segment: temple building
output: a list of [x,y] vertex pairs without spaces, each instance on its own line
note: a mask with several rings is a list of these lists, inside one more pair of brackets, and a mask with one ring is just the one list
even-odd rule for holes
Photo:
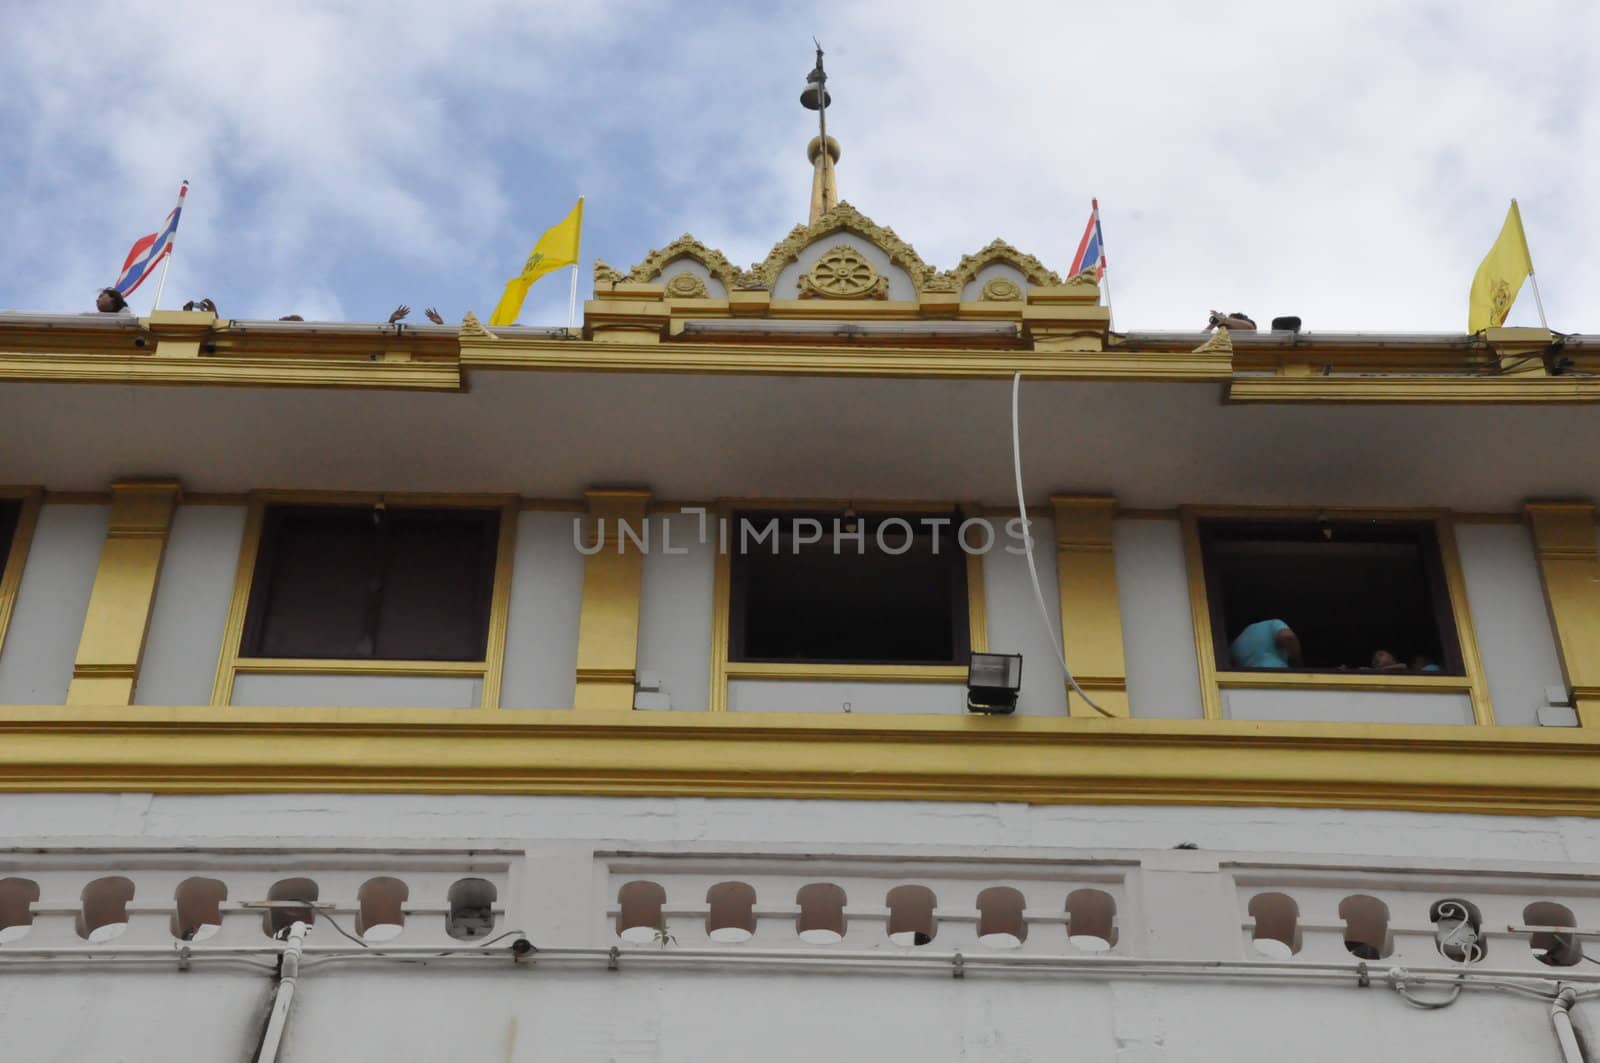
[[1600,1056],[1600,594],[1595,501],[1600,497],[1600,337],[1510,327],[1469,335],[1231,329],[1114,331],[1094,270],[1063,277],[1020,232],[936,264],[913,248],[916,219],[842,201],[838,142],[813,140],[809,210],[796,145],[796,226],[747,268],[688,234],[620,269],[597,262],[580,329],[236,320],[205,312],[0,316],[0,1057],[7,1061],[716,1060],[1553,1060]]

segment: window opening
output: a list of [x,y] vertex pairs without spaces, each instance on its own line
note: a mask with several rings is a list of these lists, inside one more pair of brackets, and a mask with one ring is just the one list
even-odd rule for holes
[[[965,555],[956,539],[959,515],[871,515],[739,513],[731,524],[730,660],[764,662],[964,664],[970,649]],[[836,523],[844,534],[834,536]]]
[[282,658],[478,661],[485,657],[499,525],[498,511],[348,506],[270,507],[264,517],[242,644],[244,657]]
[[1217,665],[1220,670],[1270,670],[1465,675],[1437,534],[1431,521],[1326,520],[1322,521],[1204,521],[1198,526]]

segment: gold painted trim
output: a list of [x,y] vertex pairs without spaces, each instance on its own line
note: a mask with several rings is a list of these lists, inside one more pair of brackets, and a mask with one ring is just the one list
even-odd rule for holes
[[274,357],[160,357],[156,355],[90,354],[68,351],[44,354],[0,352],[0,381],[126,384],[315,387],[402,390],[459,391],[464,387],[460,367],[454,362],[414,362],[341,359],[297,359]]
[[1104,711],[1098,712],[1070,687],[1066,693],[1069,716],[1103,715],[1125,717],[1130,715],[1125,654],[1113,538],[1116,502],[1112,496],[1056,496],[1050,497],[1056,552],[1059,618],[1064,659],[1071,665],[1077,682]]
[[215,793],[299,792],[552,794],[1029,802],[1033,803],[1356,808],[1460,813],[1600,816],[1600,736],[1586,729],[1082,718],[756,714],[384,709],[96,707],[26,706],[0,709],[0,791]]
[[[733,662],[729,660],[731,596],[731,550],[723,550],[720,534],[716,537],[708,712],[728,712],[728,681],[736,679],[890,682],[965,682],[967,665],[906,665],[859,663],[767,662]],[[855,509],[859,513],[885,512],[942,514],[957,511],[968,517],[981,516],[981,507],[929,500],[914,501],[822,499],[777,499],[744,498],[718,500],[707,513],[718,530],[736,511],[795,512]],[[986,652],[988,645],[988,613],[982,556],[966,554],[967,604],[970,652]]]
[[1481,375],[1352,377],[1315,376],[1256,376],[1235,378],[1226,387],[1226,399],[1233,403],[1421,403],[1474,404],[1589,403],[1600,402],[1600,379],[1570,376],[1550,377],[1485,376]]
[[593,489],[585,493],[589,514],[584,527],[585,546],[595,548],[585,558],[579,621],[574,707],[577,711],[631,710],[635,700],[638,644],[644,558],[641,549],[621,531],[625,523],[635,536],[644,534],[651,493],[643,489]]
[[692,343],[680,340],[655,343],[627,341],[582,343],[531,336],[502,335],[497,341],[463,339],[462,362],[464,369],[690,373],[695,374],[838,376],[850,377],[1010,379],[1019,369],[1035,380],[1082,380],[1227,383],[1232,377],[1232,359],[1226,355],[1116,349],[1101,351],[901,347],[733,343]]
[[1537,555],[1544,598],[1564,678],[1580,723],[1583,728],[1600,728],[1600,546],[1596,540],[1596,507],[1592,502],[1528,501],[1524,510]]
[[37,487],[17,487],[13,488],[0,488],[0,499],[21,502],[17,520],[7,555],[0,557],[0,652],[3,652],[5,639],[20,588],[42,505],[43,491]]
[[[482,678],[481,709],[497,708],[503,674],[519,498],[507,495],[337,491],[301,491],[265,489],[251,492],[247,497],[247,516],[210,704],[216,707],[230,706],[236,677],[241,674],[296,674],[390,676],[469,676]],[[381,501],[395,506],[501,510],[485,660],[474,662],[259,658],[242,657],[239,652],[250,600],[251,586],[260,546],[265,510],[271,505],[330,505],[375,504]]]
[[[1293,687],[1309,689],[1359,689],[1366,690],[1423,689],[1464,690],[1470,694],[1475,726],[1494,725],[1492,702],[1484,674],[1454,532],[1452,514],[1439,509],[1375,509],[1353,508],[1182,506],[1180,511],[1192,621],[1204,719],[1224,722],[1220,690],[1229,687]],[[1465,677],[1434,677],[1372,674],[1304,673],[1297,672],[1280,675],[1226,671],[1218,673],[1198,528],[1201,519],[1307,520],[1322,515],[1335,519],[1365,519],[1433,522],[1437,539]]]
[[938,682],[965,681],[969,669],[964,665],[915,665],[800,662],[728,662],[723,672],[728,679],[786,680],[851,680],[867,682]]
[[483,677],[487,668],[487,662],[325,659],[319,658],[259,658],[237,657],[234,663],[234,676],[250,674],[259,675],[307,674],[328,675],[467,677]]
[[84,620],[66,697],[68,705],[130,705],[133,701],[165,551],[182,489],[176,481],[128,481],[113,484],[109,519]]
[[1218,671],[1217,684],[1224,689],[1242,688],[1291,689],[1334,689],[1370,691],[1406,690],[1472,692],[1471,677],[1422,674],[1353,672],[1349,673],[1331,673]]

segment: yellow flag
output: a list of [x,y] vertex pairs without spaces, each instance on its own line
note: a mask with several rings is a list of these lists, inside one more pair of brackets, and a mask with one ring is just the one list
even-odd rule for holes
[[539,239],[519,275],[508,281],[503,294],[489,321],[489,325],[509,325],[515,323],[527,293],[533,283],[547,273],[578,262],[583,212],[582,196],[565,219],[549,229]]
[[1470,291],[1468,332],[1474,333],[1489,327],[1497,327],[1503,324],[1524,280],[1533,270],[1517,202],[1513,199],[1500,234],[1475,274]]

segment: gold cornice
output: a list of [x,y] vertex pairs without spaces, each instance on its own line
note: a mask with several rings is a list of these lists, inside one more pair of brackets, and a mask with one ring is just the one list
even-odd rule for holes
[[628,282],[653,282],[667,265],[677,258],[686,257],[696,261],[729,290],[734,288],[741,272],[719,251],[709,247],[690,234],[686,233],[664,247],[650,251],[644,259],[619,279]]
[[1469,404],[1600,403],[1600,379],[1572,377],[1489,377],[1465,374],[1458,376],[1259,376],[1232,379],[1227,388],[1227,400],[1236,403],[1424,403]]
[[855,232],[885,252],[893,263],[908,273],[914,288],[919,288],[936,271],[923,260],[912,247],[890,228],[881,226],[846,202],[841,202],[809,225],[798,225],[774,247],[763,262],[754,264],[739,277],[739,286],[771,288],[784,268],[796,261],[805,247],[820,238],[845,230]]
[[1139,380],[1171,382],[1228,382],[1233,370],[1227,357],[1175,352],[1001,350],[961,348],[796,345],[714,344],[684,342],[583,344],[540,337],[504,336],[494,344],[463,343],[463,366],[478,368],[577,371],[620,371],[829,376],[926,377],[1008,379],[1019,369],[1033,379]]
[[954,282],[956,291],[960,291],[968,283],[984,268],[996,262],[1001,262],[1011,265],[1024,275],[1030,284],[1045,286],[1059,286],[1065,282],[1034,256],[1022,252],[1003,240],[996,239],[978,252],[964,256],[955,268],[946,273]]
[[420,361],[374,363],[367,359],[247,357],[196,357],[162,358],[150,355],[54,353],[40,354],[0,352],[0,381],[133,384],[308,387],[456,391],[463,387],[459,366],[455,361],[424,362]]
[[0,711],[0,791],[150,791],[164,793],[369,792],[645,795],[1257,806],[1334,807],[1506,814],[1600,816],[1600,735],[1581,729],[1281,723],[1234,721],[944,716],[891,716],[536,710],[414,710],[14,707]]

